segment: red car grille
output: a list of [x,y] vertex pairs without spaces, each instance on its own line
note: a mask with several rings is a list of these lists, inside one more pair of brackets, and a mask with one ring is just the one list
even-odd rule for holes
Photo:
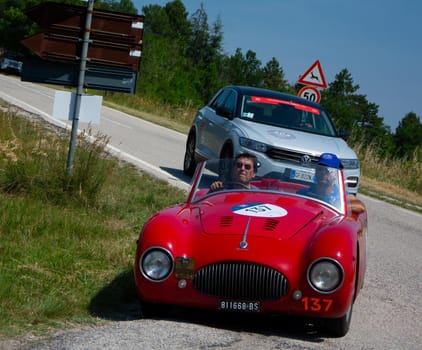
[[197,290],[204,294],[222,298],[233,298],[253,300],[273,300],[278,299],[286,294],[288,289],[288,284],[286,279],[283,274],[273,269],[258,264],[237,262],[224,262],[203,267],[195,273],[194,280],[194,285]]

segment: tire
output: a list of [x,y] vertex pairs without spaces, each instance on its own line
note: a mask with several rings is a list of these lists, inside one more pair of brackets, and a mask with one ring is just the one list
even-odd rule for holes
[[191,177],[194,173],[197,165],[195,158],[195,149],[196,145],[195,140],[195,133],[191,132],[188,137],[188,139],[186,143],[186,148],[184,157],[183,168],[184,174]]
[[345,336],[348,332],[350,327],[352,316],[353,307],[353,303],[352,303],[349,308],[345,315],[343,317],[332,319],[326,319],[325,322],[325,327],[333,336],[337,337],[341,337]]
[[234,157],[233,152],[233,150],[231,146],[230,145],[226,145],[222,151],[221,154],[220,158],[223,159],[229,159]]
[[[353,307],[356,295],[357,282],[357,278],[358,274],[356,274],[355,277],[353,295],[351,299],[351,303],[345,315],[339,318],[331,319],[325,319],[325,327],[333,336],[337,337],[341,337],[345,336],[348,332],[350,327],[352,317]],[[357,255],[358,257],[357,261],[359,261],[359,250],[357,246]],[[358,264],[357,271],[360,269]]]

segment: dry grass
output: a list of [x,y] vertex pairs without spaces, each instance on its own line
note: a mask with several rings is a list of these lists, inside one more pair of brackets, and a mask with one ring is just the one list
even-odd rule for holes
[[416,192],[410,191],[393,184],[372,179],[365,176],[361,176],[360,192],[400,206],[409,209],[422,213],[422,196]]
[[360,192],[368,194],[403,207],[417,211],[422,213],[422,162],[420,158],[421,150],[416,151],[412,160],[407,160],[390,157],[381,157],[379,151],[376,146],[364,147],[359,146],[355,148],[361,163],[361,179]]

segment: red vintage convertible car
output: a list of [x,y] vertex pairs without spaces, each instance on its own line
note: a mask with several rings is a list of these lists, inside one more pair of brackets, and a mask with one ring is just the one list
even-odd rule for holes
[[[224,311],[307,316],[322,322],[333,336],[344,336],[349,330],[353,305],[363,285],[366,265],[367,210],[353,212],[347,193],[342,169],[328,168],[335,190],[336,200],[329,202],[307,190],[315,179],[318,169],[314,167],[305,172],[286,165],[284,172],[271,173],[259,178],[254,178],[250,189],[234,186],[230,178],[233,160],[209,160],[198,165],[186,202],[158,212],[145,223],[138,240],[134,271],[137,290],[142,305],[150,307],[173,305]],[[211,192],[210,185],[217,180],[229,184],[220,190]]]

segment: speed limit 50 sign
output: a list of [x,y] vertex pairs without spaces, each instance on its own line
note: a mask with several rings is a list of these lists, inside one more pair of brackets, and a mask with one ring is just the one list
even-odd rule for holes
[[313,102],[319,103],[321,98],[321,96],[320,92],[317,88],[310,86],[306,86],[302,88],[301,88],[299,92],[298,91],[298,96],[304,98]]

